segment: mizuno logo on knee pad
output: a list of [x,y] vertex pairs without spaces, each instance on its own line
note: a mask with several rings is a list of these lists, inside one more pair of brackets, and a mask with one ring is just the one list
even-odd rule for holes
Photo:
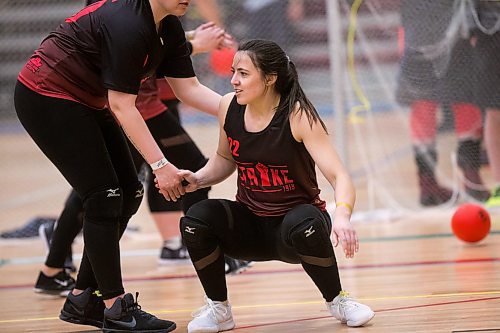
[[117,189],[110,189],[106,190],[108,194],[107,193],[107,197],[119,197],[120,195],[121,194],[116,192],[119,191],[119,188],[115,188]]
[[191,227],[187,226],[186,227],[184,231],[186,232],[194,235],[196,233],[194,232],[196,228],[195,227]]
[[144,188],[140,188],[142,189],[136,190],[135,198],[143,197],[144,193]]
[[306,238],[310,236],[314,233],[315,233],[315,229],[314,231],[313,226],[310,226],[310,228],[305,230],[304,233],[306,237]]

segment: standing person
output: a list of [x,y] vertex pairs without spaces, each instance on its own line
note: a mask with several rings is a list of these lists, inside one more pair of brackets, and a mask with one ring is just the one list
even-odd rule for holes
[[475,103],[474,94],[474,69],[470,60],[473,52],[465,18],[458,9],[462,0],[446,1],[423,0],[419,1],[403,0],[401,7],[402,24],[404,29],[404,52],[401,64],[397,92],[397,99],[400,104],[410,106],[410,136],[417,168],[420,197],[419,201],[422,206],[435,206],[449,201],[453,195],[452,191],[438,182],[435,172],[438,160],[438,154],[436,146],[437,136],[437,112],[440,105],[449,104],[455,117],[455,130],[458,141],[457,154],[457,162],[463,174],[465,193],[475,200],[484,202],[490,196],[480,176],[480,156],[483,124],[481,110]]
[[[181,241],[178,223],[183,213],[182,202],[167,202],[162,199],[161,209],[153,208],[155,212],[152,216],[158,230],[162,237],[163,241],[159,257],[159,265],[167,264],[176,259],[188,259],[187,251]],[[164,78],[160,77],[156,83],[158,96],[169,110],[169,117],[173,116],[172,123],[181,123],[178,106],[180,102]],[[216,0],[197,0],[192,2],[197,10],[206,22],[212,22],[218,27],[223,27],[218,4]],[[214,47],[207,48],[207,39],[203,37],[203,24],[194,29],[186,32],[186,37],[193,47],[194,53],[212,51]],[[169,129],[170,134],[167,140],[174,144],[173,149],[182,152],[184,146],[196,145],[190,137],[170,126]],[[218,47],[231,46],[229,45],[218,45]],[[154,185],[150,191],[154,192]]]
[[[73,190],[66,201],[62,212],[57,222],[57,229],[53,223],[45,225],[41,229],[41,237],[45,239],[49,249],[45,263],[42,267],[35,284],[35,292],[55,295],[66,296],[75,286],[75,281],[64,268],[74,239],[81,230],[83,223],[83,206],[82,201],[78,194]],[[148,78],[141,85],[135,104],[158,145],[166,157],[175,165],[195,171],[202,167],[207,162],[205,157],[174,116],[168,112],[167,108],[158,97],[155,78]],[[163,215],[179,209],[186,211],[192,203],[208,198],[208,189],[187,194],[183,199],[174,203],[174,207],[154,188],[153,177],[146,175],[148,182],[147,190],[148,205],[154,220],[162,220]],[[199,25],[194,43],[188,42],[188,48],[192,54],[207,52],[217,47],[230,37],[221,29],[211,23]],[[160,255],[172,259],[188,259],[187,251],[181,243],[179,227],[178,227],[180,217],[175,221],[170,221],[169,228],[178,231],[168,235],[164,242],[169,244],[170,248],[163,248]],[[127,141],[132,154],[135,168],[139,170],[146,164],[143,158],[131,143]],[[94,319],[98,326],[102,326],[102,312]],[[185,139],[182,143],[177,142],[180,136]],[[146,166],[147,174],[151,172],[150,166]],[[165,237],[162,229],[158,227],[162,237]]]
[[[123,1],[103,0],[85,8],[67,19],[43,41],[20,72],[14,95],[17,114],[24,127],[42,151],[59,170],[83,201],[83,218],[84,252],[75,288],[68,296],[60,316],[72,323],[86,323],[92,312],[104,311],[103,328],[104,332],[115,331],[169,332],[176,328],[175,323],[157,318],[142,310],[131,294],[124,291],[121,275],[119,241],[130,218],[138,209],[143,193],[122,129],[153,170],[161,193],[170,200],[175,201],[185,193],[177,168],[167,160],[153,138],[135,105],[141,81],[156,73],[166,77],[178,97],[194,107],[215,115],[221,96],[199,83],[194,73],[183,29],[177,16],[185,15],[190,0],[129,0]],[[101,292],[105,308],[100,307],[95,294],[96,288]]]
[[[83,221],[83,204],[77,193],[73,190],[66,201],[64,208],[57,222],[57,228],[54,229],[54,223],[48,223],[41,228],[40,235],[46,242],[49,251],[45,262],[40,271],[34,288],[35,292],[53,295],[66,296],[75,287],[75,281],[65,269],[73,240],[82,229]],[[141,84],[136,105],[157,143],[168,160],[180,167],[195,171],[202,167],[206,163],[206,159],[189,135],[182,127],[175,116],[171,114],[165,105],[159,100],[154,78],[150,78]],[[165,263],[181,259],[188,259],[187,250],[180,240],[179,222],[180,216],[175,220],[165,218],[178,210],[185,211],[194,203],[208,198],[208,188],[185,195],[182,200],[175,202],[167,202],[161,194],[155,189],[149,166],[144,166],[146,172],[148,206],[163,239],[164,245],[160,254],[160,261]],[[230,37],[219,28],[209,23],[200,25],[197,29],[196,37],[188,45],[193,54],[210,51],[222,44],[228,45],[231,41]],[[136,169],[140,170],[146,162],[129,141],[128,142]],[[245,264],[230,258],[226,258],[226,263],[228,267],[232,268],[231,272],[246,268]],[[102,313],[98,313],[92,322],[97,326],[102,326]],[[173,230],[165,236],[165,229]]]
[[474,34],[476,41],[474,52],[474,61],[478,69],[479,77],[475,86],[479,104],[484,108],[486,113],[485,126],[485,144],[494,184],[491,196],[486,203],[486,207],[495,208],[500,208],[500,92],[498,88],[500,84],[500,3],[497,1],[476,1],[476,6],[473,10],[473,15],[475,22],[475,27]]
[[231,81],[235,91],[223,97],[219,109],[220,134],[217,152],[204,167],[195,173],[182,170],[177,174],[188,181],[187,192],[216,184],[238,170],[236,201],[208,199],[193,205],[181,220],[181,231],[194,266],[206,294],[206,305],[194,314],[194,318],[188,325],[188,332],[218,332],[232,329],[235,325],[228,300],[223,258],[224,254],[240,259],[260,261],[277,260],[295,264],[300,263],[323,295],[328,309],[333,316],[349,326],[361,326],[373,318],[374,312],[367,306],[357,302],[342,291],[338,268],[330,236],[332,224],[325,202],[320,198],[315,171],[315,163],[334,188],[337,208],[334,217],[333,232],[335,247],[341,242],[346,258],[352,258],[359,247],[358,238],[350,219],[355,200],[355,190],[351,179],[331,142],[324,125],[317,112],[300,87],[295,65],[275,42],[263,40],[251,40],[239,46],[232,65],[234,72]]

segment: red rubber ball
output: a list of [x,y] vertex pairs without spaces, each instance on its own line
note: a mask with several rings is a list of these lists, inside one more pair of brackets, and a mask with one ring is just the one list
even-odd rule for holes
[[233,48],[223,48],[219,50],[213,50],[210,54],[209,63],[210,61],[210,66],[213,72],[221,76],[232,76],[231,68],[234,56],[237,51]]
[[481,206],[474,204],[464,204],[457,208],[452,217],[451,224],[452,230],[456,237],[463,241],[472,243],[479,242],[487,236],[491,227],[491,222],[489,213]]

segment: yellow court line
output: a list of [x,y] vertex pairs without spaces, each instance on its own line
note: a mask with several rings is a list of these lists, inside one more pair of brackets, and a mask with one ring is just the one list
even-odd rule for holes
[[[500,290],[496,291],[473,292],[451,293],[432,294],[420,295],[395,296],[381,297],[372,297],[358,298],[358,300],[363,301],[392,300],[412,299],[433,298],[455,297],[476,296],[500,295]],[[235,309],[262,308],[269,307],[279,307],[303,305],[322,304],[324,301],[306,301],[302,302],[275,303],[267,304],[243,305],[231,307]],[[34,321],[58,320],[58,317],[41,317],[37,318],[28,318],[5,320],[0,320],[0,324]],[[152,311],[153,314],[161,314],[184,313],[191,313],[194,309],[179,309],[175,310],[164,310]]]

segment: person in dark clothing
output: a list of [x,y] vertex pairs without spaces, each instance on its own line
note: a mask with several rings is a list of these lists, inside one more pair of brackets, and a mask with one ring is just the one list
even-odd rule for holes
[[[359,247],[358,237],[350,219],[355,200],[355,190],[351,179],[331,142],[324,125],[317,112],[300,87],[295,65],[275,42],[263,40],[251,40],[239,46],[232,65],[233,74],[231,82],[235,92],[226,95],[222,98],[219,110],[220,134],[217,152],[204,167],[195,173],[183,169],[177,174],[189,183],[184,189],[189,192],[221,182],[234,172],[238,170],[236,201],[217,199],[207,199],[192,206],[181,220],[181,231],[192,261],[205,292],[207,304],[194,314],[194,318],[188,325],[188,332],[218,332],[231,329],[235,326],[227,296],[227,290],[224,272],[224,254],[238,259],[259,261],[278,260],[290,263],[301,264],[321,292],[332,315],[349,326],[360,326],[372,319],[374,313],[368,306],[358,303],[342,290],[337,264],[330,236],[332,229],[335,246],[341,243],[346,257],[352,258]],[[333,226],[316,181],[315,163],[335,189],[336,207]]]
[[456,136],[458,140],[457,155],[457,162],[463,174],[465,193],[476,201],[484,201],[488,199],[489,193],[484,186],[479,171],[483,123],[481,109],[476,105],[474,96],[475,70],[471,60],[473,51],[467,26],[467,19],[463,11],[458,10],[460,1],[404,0],[401,4],[402,25],[404,30],[404,51],[401,63],[396,96],[399,103],[410,108],[410,135],[417,170],[420,193],[419,201],[422,206],[436,206],[452,199],[454,193],[438,181],[435,170],[438,162],[437,139],[437,113],[440,106],[447,105],[451,108],[454,118]]
[[475,92],[478,103],[485,111],[485,144],[489,162],[493,184],[490,198],[489,198],[485,205],[490,208],[500,208],[500,202],[500,92],[498,88],[500,84],[500,60],[499,56],[500,52],[500,4],[498,1],[488,0],[486,1],[475,1],[475,8],[473,8],[474,26],[474,30],[473,34],[476,39],[476,44],[474,50],[474,60],[480,80],[477,80]]
[[157,318],[142,310],[131,294],[124,291],[121,275],[119,241],[131,216],[136,212],[144,195],[122,129],[153,171],[159,189],[166,199],[175,201],[185,194],[177,168],[167,161],[134,104],[142,81],[156,74],[167,79],[179,99],[200,110],[213,114],[217,113],[220,95],[199,83],[194,73],[184,32],[178,17],[186,13],[190,0],[103,0],[90,5],[67,19],[43,41],[20,72],[14,95],[16,111],[21,123],[42,151],[60,171],[81,199],[83,204],[83,220],[84,252],[75,288],[68,296],[59,317],[71,323],[91,324],[95,314],[104,313],[102,327],[104,331],[116,331],[169,332],[176,328],[175,323]]

